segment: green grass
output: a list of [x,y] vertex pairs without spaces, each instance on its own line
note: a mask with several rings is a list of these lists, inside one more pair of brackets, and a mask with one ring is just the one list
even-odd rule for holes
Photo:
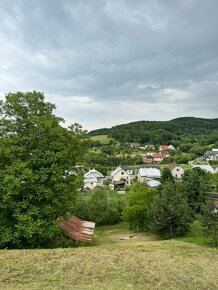
[[212,238],[213,237],[205,236],[203,235],[203,231],[200,221],[196,220],[191,224],[189,232],[183,237],[176,238],[178,239],[178,240],[190,243],[192,243],[203,246],[207,246],[212,247],[214,246],[214,242]]
[[123,223],[118,225],[101,227],[96,229],[93,246],[85,247],[63,249],[35,250],[4,250],[0,251],[0,289],[9,290],[31,290],[52,289],[99,290],[154,289],[218,289],[218,281],[216,273],[218,268],[218,257],[216,249],[201,246],[177,240],[160,240],[155,236],[145,232],[143,237],[126,240],[120,240],[121,237],[136,234],[129,230],[126,224]]
[[110,140],[114,140],[111,138],[107,136],[109,135],[96,135],[98,136],[93,136],[89,138],[93,141],[98,141],[103,144],[108,144]]

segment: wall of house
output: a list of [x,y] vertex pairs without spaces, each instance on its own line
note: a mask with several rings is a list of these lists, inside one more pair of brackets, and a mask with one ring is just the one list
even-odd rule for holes
[[84,188],[90,188],[91,190],[98,186],[98,183],[96,182],[88,182],[84,183]]
[[145,181],[146,183],[146,177],[145,176],[141,176],[139,172],[138,173],[137,178],[138,182],[144,183]]
[[182,168],[178,166],[176,166],[171,172],[174,178],[181,179],[184,174],[184,172],[183,168]]
[[127,173],[126,171],[122,170],[120,170],[112,179],[112,183],[115,181],[121,181],[119,180],[124,179],[128,182],[125,183],[130,185],[131,182],[130,177]]

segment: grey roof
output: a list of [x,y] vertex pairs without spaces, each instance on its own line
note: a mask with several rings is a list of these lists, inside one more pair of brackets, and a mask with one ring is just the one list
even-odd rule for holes
[[98,181],[97,178],[93,177],[94,178],[86,178],[84,179],[84,183],[94,183]]
[[159,181],[153,180],[149,180],[147,183],[148,186],[152,188],[157,187],[161,184]]
[[161,177],[161,173],[160,169],[155,168],[151,167],[147,167],[149,168],[140,168],[139,170],[139,174],[141,177],[154,178],[159,178]]
[[94,177],[99,178],[103,178],[104,177],[103,174],[102,174],[96,170],[94,169],[90,170],[84,175],[84,178],[96,178]]
[[207,172],[214,173],[214,170],[211,165],[195,165],[191,168],[199,168],[203,170],[206,170]]
[[132,168],[127,166],[120,166],[123,170],[128,171],[132,171]]

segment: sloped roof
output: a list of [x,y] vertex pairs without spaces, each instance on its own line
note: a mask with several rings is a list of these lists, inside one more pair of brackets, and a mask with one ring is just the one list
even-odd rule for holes
[[180,165],[173,163],[175,164],[170,164],[169,167],[171,171],[175,168],[178,167],[182,168],[183,169]]
[[201,168],[202,170],[206,170],[207,172],[214,173],[214,170],[211,165],[193,165],[192,168]]
[[86,178],[84,179],[84,183],[94,183],[98,181],[97,178],[93,177],[94,178]]
[[154,178],[160,178],[161,176],[161,172],[160,170],[156,168],[149,167],[147,168],[141,168],[139,169],[139,173],[141,177]]
[[157,187],[161,184],[159,181],[153,180],[149,180],[147,183],[148,186],[152,188]]
[[79,240],[89,242],[91,242],[94,234],[95,224],[94,222],[86,221],[80,219],[74,216],[71,219],[60,222],[59,226],[64,230],[65,230],[66,234],[74,240]]
[[163,158],[162,154],[158,153],[155,153],[153,156],[153,158]]
[[84,175],[84,178],[93,178],[91,177],[96,178],[94,177],[99,178],[103,178],[104,177],[103,174],[102,174],[96,170],[94,169],[90,170]]
[[127,167],[123,166],[125,167],[122,166],[117,167],[114,171],[112,171],[110,175],[113,177],[120,171],[122,170],[126,172],[126,174],[130,175],[129,174],[127,171],[128,170],[133,170],[131,168]]
[[120,168],[121,168],[125,171],[132,171],[132,168],[127,166],[120,166]]

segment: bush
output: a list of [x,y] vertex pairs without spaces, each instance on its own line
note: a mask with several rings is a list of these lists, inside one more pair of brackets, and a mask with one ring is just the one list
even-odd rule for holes
[[138,183],[134,183],[131,187],[127,197],[127,204],[123,212],[123,219],[129,223],[131,229],[147,229],[148,225],[148,213],[155,197],[156,195],[156,191],[152,189],[148,188],[148,186],[144,184]]
[[187,200],[185,196],[180,187],[180,184],[169,183],[165,183],[162,190],[161,190],[160,194],[155,201],[149,213],[149,228],[153,231],[163,235],[164,236],[171,238],[181,235],[185,234],[188,230],[191,219],[190,211],[188,205]]
[[96,188],[88,193],[87,196],[81,197],[78,202],[75,214],[80,218],[89,220],[94,222],[98,225],[102,225],[115,224],[121,220],[121,213],[125,204],[125,196],[120,196],[115,192],[107,188]]

